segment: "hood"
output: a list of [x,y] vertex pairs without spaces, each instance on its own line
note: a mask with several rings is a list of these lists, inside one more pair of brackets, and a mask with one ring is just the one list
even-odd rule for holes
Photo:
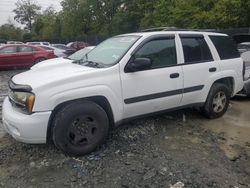
[[92,68],[72,63],[73,61],[68,59],[60,58],[55,58],[57,59],[52,59],[41,62],[35,65],[28,71],[19,74],[13,77],[12,79],[14,83],[24,85],[28,85],[32,87],[33,89],[42,85],[45,85],[52,82],[69,78],[76,74],[88,71],[94,70],[96,69]]

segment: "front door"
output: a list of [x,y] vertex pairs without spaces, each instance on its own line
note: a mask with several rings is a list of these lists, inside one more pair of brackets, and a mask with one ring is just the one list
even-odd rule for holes
[[183,77],[182,66],[177,66],[177,56],[176,45],[174,36],[159,36],[146,41],[142,44],[140,48],[135,51],[132,56],[130,61],[137,58],[149,58],[152,62],[152,66],[146,70],[133,72],[126,72],[126,70],[121,70],[121,76],[122,88],[124,104],[124,108],[125,118],[127,118],[164,110],[176,107],[180,104],[182,97],[183,81]]
[[15,46],[7,46],[0,49],[0,67],[5,67],[3,68],[10,67],[14,67],[18,64],[18,60],[17,49]]

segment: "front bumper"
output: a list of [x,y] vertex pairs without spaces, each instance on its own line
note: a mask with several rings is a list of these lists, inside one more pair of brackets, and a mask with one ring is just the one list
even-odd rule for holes
[[47,129],[49,120],[51,113],[52,112],[37,112],[30,115],[24,114],[18,111],[14,108],[12,106],[10,102],[9,101],[8,97],[6,97],[3,104],[2,115],[3,123],[3,127],[12,137],[21,142],[35,144],[39,144],[46,143],[47,135]]

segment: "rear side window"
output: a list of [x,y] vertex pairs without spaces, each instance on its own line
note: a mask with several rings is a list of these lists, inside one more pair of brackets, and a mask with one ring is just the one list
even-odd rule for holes
[[201,37],[187,37],[189,36],[182,37],[181,35],[181,40],[183,48],[184,54],[185,63],[199,63],[213,61],[212,55],[208,46],[203,36]]
[[33,50],[33,48],[28,46],[21,46],[18,48],[18,52],[32,52]]
[[238,52],[236,44],[233,40],[233,39],[227,36],[209,36],[218,52],[219,55],[221,60],[223,60],[235,58],[239,58],[240,56],[239,52]]

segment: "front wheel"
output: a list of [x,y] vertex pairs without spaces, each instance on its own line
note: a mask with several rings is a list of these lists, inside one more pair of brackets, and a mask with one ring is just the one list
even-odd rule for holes
[[61,150],[66,154],[73,156],[79,156],[90,153],[96,149],[105,139],[108,133],[109,127],[109,122],[108,117],[105,111],[100,106],[93,102],[89,101],[78,101],[65,106],[57,113],[53,122],[53,127],[52,132],[54,144]]
[[207,98],[207,100],[202,110],[204,114],[207,118],[213,119],[218,118],[224,115],[228,108],[229,104],[230,97],[231,93],[229,88],[224,84],[219,83],[215,83],[211,88]]

